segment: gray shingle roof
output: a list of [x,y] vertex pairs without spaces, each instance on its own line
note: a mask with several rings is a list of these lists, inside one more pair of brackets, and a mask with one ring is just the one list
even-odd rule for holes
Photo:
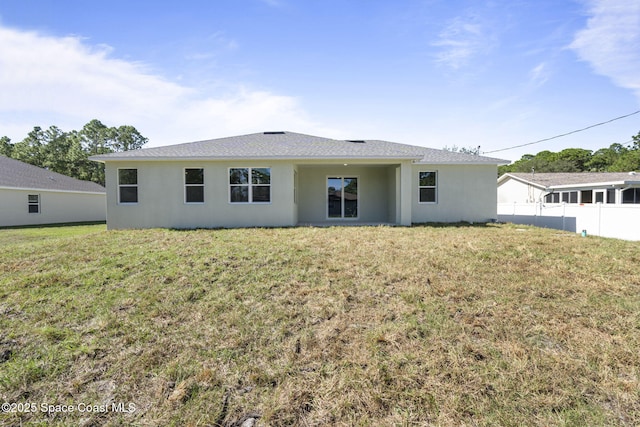
[[338,140],[290,132],[266,132],[209,140],[95,156],[89,159],[97,161],[130,160],[205,159],[333,159],[413,159],[428,163],[477,163],[494,164],[509,163],[503,160],[427,148],[378,140]]
[[63,191],[105,193],[104,187],[92,182],[80,180],[47,170],[13,159],[0,155],[0,187]]
[[615,172],[611,173],[601,172],[581,172],[577,173],[509,173],[505,175],[542,187],[550,187],[590,185],[595,185],[605,183],[622,183],[640,182],[640,174],[634,175],[628,172]]

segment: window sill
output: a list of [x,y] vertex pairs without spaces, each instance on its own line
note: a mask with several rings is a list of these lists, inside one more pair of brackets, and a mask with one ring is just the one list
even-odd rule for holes
[[271,202],[228,202],[228,204],[233,205],[270,205],[273,203]]

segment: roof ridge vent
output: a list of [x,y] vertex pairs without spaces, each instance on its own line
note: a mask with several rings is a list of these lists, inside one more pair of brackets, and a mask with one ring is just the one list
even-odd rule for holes
[[266,131],[262,133],[265,135],[282,135],[286,133],[283,131]]
[[365,143],[365,140],[346,140],[347,142],[356,143]]

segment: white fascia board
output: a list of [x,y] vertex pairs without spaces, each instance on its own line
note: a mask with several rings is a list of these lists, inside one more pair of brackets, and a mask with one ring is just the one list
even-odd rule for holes
[[619,187],[633,185],[640,185],[640,181],[613,181],[609,182],[595,182],[591,183],[571,184],[551,186],[550,188],[562,190],[573,189],[579,190],[580,189],[586,189],[602,187]]
[[18,187],[0,186],[0,189],[7,190],[31,191],[36,192],[48,192],[67,193],[90,194],[102,195],[106,195],[106,191],[102,192],[85,191],[73,190],[49,189],[43,188],[38,188]]
[[107,159],[89,159],[91,160],[105,163],[109,161],[120,162],[137,162],[160,161],[255,161],[271,160],[272,161],[294,161],[299,162],[321,160],[325,160],[334,161],[338,163],[342,162],[363,161],[389,161],[412,160],[420,158],[418,157],[408,157],[404,156],[398,157],[381,156],[359,157],[315,156],[317,157],[292,157],[270,156],[244,156],[240,157],[236,156],[222,157],[224,156],[206,157],[180,157],[164,156],[162,157],[110,157]]
[[449,161],[425,161],[422,160],[418,161],[414,161],[414,164],[423,165],[462,165],[460,166],[469,165],[498,165],[507,164],[509,163],[504,163],[484,161],[473,161],[475,162],[467,161],[463,162]]

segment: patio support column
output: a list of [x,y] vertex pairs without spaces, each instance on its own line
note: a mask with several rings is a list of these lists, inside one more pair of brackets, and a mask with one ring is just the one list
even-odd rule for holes
[[412,165],[410,161],[403,161],[400,166],[400,193],[398,199],[400,206],[400,214],[396,221],[403,226],[410,226],[412,222]]

